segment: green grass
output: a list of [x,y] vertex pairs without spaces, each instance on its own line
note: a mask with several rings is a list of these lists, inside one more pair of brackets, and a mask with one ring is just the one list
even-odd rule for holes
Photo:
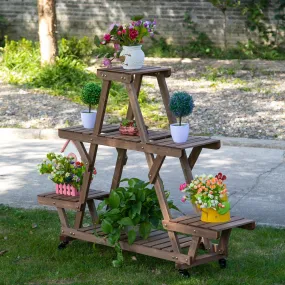
[[[0,256],[0,266],[1,270],[0,285],[42,285],[49,284],[96,285],[114,284],[119,285],[152,285],[156,284],[161,285],[195,285],[233,285],[237,284],[248,285],[263,285],[284,284],[285,276],[284,266],[285,262],[285,246],[284,242],[285,230],[259,227],[255,231],[234,230],[230,244],[230,253],[227,269],[221,270],[216,262],[196,267],[191,270],[191,279],[182,279],[174,269],[174,263],[137,254],[124,253],[125,262],[122,268],[113,268],[110,263],[115,254],[112,248],[97,246],[95,251],[92,244],[80,241],[74,241],[65,250],[59,251],[57,247],[59,243],[58,239],[60,224],[56,212],[44,210],[27,210],[10,208],[0,204],[0,252],[7,249],[7,252]],[[136,256],[136,261],[131,259]]]

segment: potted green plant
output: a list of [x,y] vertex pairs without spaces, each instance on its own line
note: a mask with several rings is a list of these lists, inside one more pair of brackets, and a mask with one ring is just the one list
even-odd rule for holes
[[[127,235],[129,244],[133,244],[138,234],[144,239],[147,239],[150,233],[152,228],[162,228],[161,226],[162,215],[154,187],[148,188],[149,183],[147,183],[136,178],[124,179],[121,182],[127,181],[128,186],[119,188],[112,190],[111,195],[98,205],[98,210],[101,223],[101,228],[103,232],[107,234],[109,243],[114,246],[117,253],[117,259],[112,262],[114,267],[121,265],[123,259],[122,252],[119,241],[121,234],[125,232]],[[168,201],[169,207],[179,211],[172,201]],[[169,193],[166,191],[166,197],[169,198]]]
[[187,123],[182,123],[182,117],[188,116],[189,115],[193,112],[194,104],[193,98],[188,92],[182,91],[175,91],[170,99],[170,102],[169,106],[172,113],[179,119],[179,123],[175,123],[170,125],[170,129],[172,138],[175,143],[182,143],[187,141],[189,132],[189,124]]
[[95,43],[98,47],[101,45],[105,45],[110,43],[114,44],[114,53],[110,54],[110,57],[108,58],[109,54],[104,54],[105,57],[103,61],[103,64],[108,67],[110,66],[113,59],[119,57],[122,62],[123,69],[139,69],[143,66],[144,60],[145,55],[141,48],[143,42],[143,38],[149,36],[153,37],[156,24],[156,20],[151,21],[143,20],[143,16],[135,16],[131,18],[131,22],[123,25],[121,24],[112,24],[108,33],[104,35],[103,39],[101,42],[98,36],[95,36]]
[[134,136],[138,135],[138,129],[135,120],[132,120],[124,119],[120,124],[119,130],[122,135],[129,135]]
[[83,86],[81,94],[81,100],[83,103],[88,105],[88,110],[83,110],[81,113],[81,117],[84,128],[89,128],[87,129],[93,128],[95,124],[97,111],[95,110],[91,110],[92,106],[98,105],[100,97],[101,91],[101,86],[93,82],[88,82]]

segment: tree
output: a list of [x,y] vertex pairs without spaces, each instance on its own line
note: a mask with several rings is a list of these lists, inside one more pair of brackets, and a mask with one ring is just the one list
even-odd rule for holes
[[56,56],[58,51],[57,47],[57,43],[55,34],[56,24],[56,19],[55,0],[38,0],[38,5],[39,27],[39,36],[40,44],[41,60],[41,64],[54,64]]
[[228,47],[226,30],[227,28],[227,18],[226,11],[231,7],[236,7],[240,5],[240,1],[236,0],[208,0],[223,13],[224,20],[223,27],[224,44],[224,48],[227,49]]

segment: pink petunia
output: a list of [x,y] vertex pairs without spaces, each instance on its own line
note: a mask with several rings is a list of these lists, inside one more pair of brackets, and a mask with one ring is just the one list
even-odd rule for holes
[[104,58],[103,61],[103,65],[107,67],[110,67],[111,65],[111,60],[107,58]]
[[104,35],[104,39],[106,42],[110,42],[111,38],[111,35],[110,34],[106,34]]
[[115,43],[114,45],[114,49],[117,51],[121,50],[120,49],[120,44]]
[[186,202],[187,197],[185,196],[183,196],[181,200],[183,203]]
[[179,187],[180,191],[182,191],[188,186],[186,185],[188,184],[184,183],[179,185],[181,186]]

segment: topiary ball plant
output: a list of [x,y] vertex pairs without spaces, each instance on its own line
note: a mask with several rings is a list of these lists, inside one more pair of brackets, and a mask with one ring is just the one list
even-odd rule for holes
[[188,92],[184,91],[175,91],[172,96],[170,100],[170,104],[169,105],[170,109],[175,116],[179,118],[179,126],[181,126],[182,117],[188,116],[189,115],[193,112],[194,106],[194,102],[193,98]]
[[83,86],[81,96],[81,101],[89,106],[89,113],[91,113],[91,107],[95,105],[98,105],[100,97],[101,91],[101,86],[93,82],[88,82]]

